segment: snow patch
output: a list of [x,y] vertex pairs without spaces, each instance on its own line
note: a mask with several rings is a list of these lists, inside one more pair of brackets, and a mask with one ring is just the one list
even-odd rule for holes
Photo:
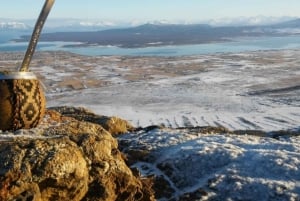
[[[149,155],[146,160],[135,163],[132,167],[137,167],[145,176],[153,174],[157,176],[163,176],[172,188],[176,191],[173,195],[175,199],[187,193],[201,189],[207,192],[208,199],[217,200],[270,200],[274,199],[287,200],[296,200],[300,198],[300,171],[299,167],[300,163],[300,147],[298,142],[300,137],[292,137],[282,138],[278,140],[269,138],[250,136],[245,135],[241,136],[226,134],[212,134],[194,133],[189,130],[157,129],[148,132],[144,132],[128,134],[119,137],[119,141],[128,143],[124,150],[137,149],[145,150],[149,151]],[[166,200],[162,198],[159,200]]]

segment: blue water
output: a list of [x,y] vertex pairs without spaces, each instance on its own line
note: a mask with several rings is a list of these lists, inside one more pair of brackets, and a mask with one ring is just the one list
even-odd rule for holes
[[[135,48],[120,48],[112,46],[100,46],[78,47],[63,47],[66,45],[74,44],[76,43],[56,42],[41,42],[38,44],[37,51],[52,51],[59,50],[66,51],[83,55],[93,56],[102,55],[118,55],[141,56],[177,56],[192,55],[203,54],[226,53],[232,53],[249,51],[266,50],[295,49],[300,49],[300,36],[295,36],[273,37],[241,38],[234,40],[236,41],[228,42],[194,45],[185,45],[167,46],[157,47]],[[0,51],[21,51],[25,52],[28,43],[20,43],[10,42],[10,39],[18,37],[18,33],[12,34],[5,34],[0,32]]]

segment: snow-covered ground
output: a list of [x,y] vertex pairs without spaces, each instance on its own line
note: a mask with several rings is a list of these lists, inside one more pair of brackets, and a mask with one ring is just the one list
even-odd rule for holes
[[128,134],[118,137],[125,153],[131,153],[138,150],[145,152],[141,160],[132,165],[140,170],[143,175],[156,175],[160,180],[164,189],[164,196],[159,197],[161,201],[182,198],[179,200],[230,200],[234,201],[238,200],[265,201],[269,200],[284,201],[300,200],[300,136],[296,137],[283,137],[278,139],[245,135],[241,136],[237,135],[223,134],[210,134],[184,129],[177,130],[173,129],[155,129],[151,131]]
[[[300,122],[300,50],[280,50],[276,51],[262,51],[239,53],[231,53],[177,57],[141,57],[107,56],[91,57],[72,54],[64,52],[46,52],[38,53],[33,61],[31,70],[39,75],[46,88],[48,106],[67,105],[87,107],[97,113],[109,116],[116,115],[128,120],[135,126],[163,125],[167,127],[216,126],[223,126],[231,130],[242,129],[250,129],[270,131],[275,130],[299,128]],[[22,54],[1,54],[0,67],[4,68],[16,66],[17,58],[21,60]]]
[[[231,130],[257,130],[270,131],[284,129],[300,130],[300,50],[282,50],[280,51],[262,51],[233,54],[202,55],[182,57],[134,57],[112,56],[86,57],[63,52],[44,52],[36,54],[31,67],[32,71],[37,73],[46,87],[48,106],[68,105],[73,106],[84,106],[99,114],[110,116],[119,116],[130,121],[136,126],[163,125],[168,128],[130,133],[119,137],[120,145],[125,153],[130,153],[130,150],[145,152],[145,157],[133,164],[145,175],[154,174],[169,189],[162,189],[170,193],[160,197],[160,200],[228,200],[277,200],[300,201],[300,136],[286,136],[277,138],[221,133],[208,134],[191,127],[199,126],[223,126]],[[0,68],[15,68],[23,54],[2,53],[0,59]],[[182,129],[173,129],[179,127],[189,127]]]
[[298,128],[300,124],[300,50],[282,50],[280,51],[261,51],[231,54],[202,55],[182,57],[137,57],[109,56],[89,57],[60,52],[50,53],[45,52],[37,55],[35,61],[32,65],[32,71],[39,74],[46,87],[48,106],[66,105],[85,106],[97,113],[110,116],[116,115],[128,120],[136,126],[161,125],[168,127],[207,126],[223,126],[232,130],[241,129],[250,129],[270,131],[274,130]]
[[[271,138],[246,135],[241,136],[237,135],[223,134],[205,134],[187,129],[176,130],[172,129],[155,129],[149,132],[144,132],[127,134],[120,137],[120,141],[124,148],[124,152],[130,153],[130,150],[146,150],[147,152],[141,161],[136,162],[131,166],[139,168],[143,175],[154,175],[167,183],[164,187],[166,192],[159,200],[175,200],[189,193],[190,200],[258,200],[262,201],[269,200],[300,200],[300,137],[290,137],[277,139]],[[194,194],[198,191],[198,196]],[[197,196],[192,198],[191,195]],[[168,191],[171,192],[168,196]]]

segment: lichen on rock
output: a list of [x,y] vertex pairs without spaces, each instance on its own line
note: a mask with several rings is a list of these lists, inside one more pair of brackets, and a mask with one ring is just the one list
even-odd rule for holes
[[[48,110],[45,119],[38,128],[10,133],[1,133],[0,140],[0,200],[30,200],[35,201],[60,200],[111,201],[116,200],[149,201],[154,199],[150,181],[146,178],[140,178],[132,173],[130,169],[126,164],[122,155],[118,148],[118,141],[105,129],[101,125],[65,116],[58,112],[53,110]],[[73,115],[77,112],[78,116],[85,114],[78,109]]]

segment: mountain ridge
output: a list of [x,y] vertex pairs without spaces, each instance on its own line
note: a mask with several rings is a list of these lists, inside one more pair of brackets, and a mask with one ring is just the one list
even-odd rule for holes
[[[281,36],[299,34],[294,30],[299,30],[300,34],[300,19],[297,19],[269,25],[235,26],[213,26],[206,24],[156,24],[148,23],[134,27],[124,28],[119,28],[96,31],[78,31],[62,32],[44,33],[41,37],[41,41],[53,42],[53,41],[76,42],[82,43],[81,46],[90,45],[115,46],[126,48],[134,48],[154,46],[177,45],[200,44],[206,43],[221,42],[227,41],[237,37],[249,37],[272,36]],[[26,35],[21,37],[18,41],[28,41],[30,36]]]

